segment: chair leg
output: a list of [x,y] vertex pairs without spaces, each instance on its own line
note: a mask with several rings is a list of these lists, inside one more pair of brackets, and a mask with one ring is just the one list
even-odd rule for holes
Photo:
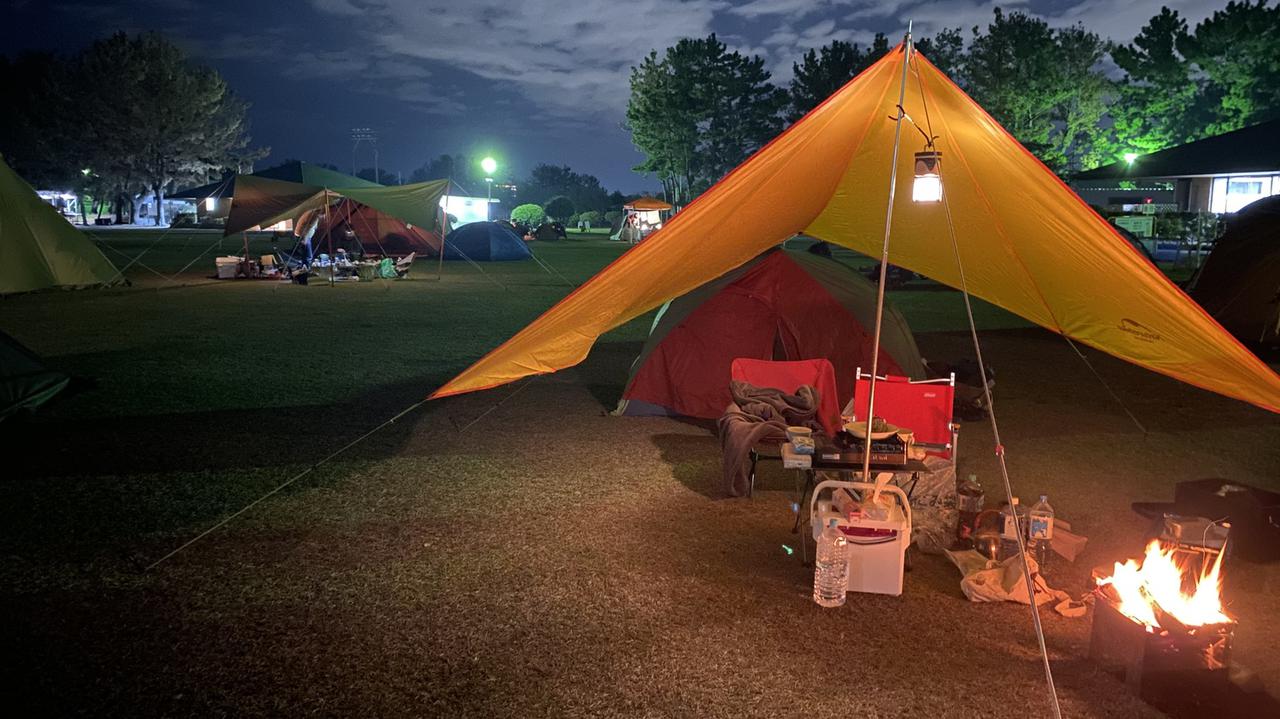
[[753,498],[755,480],[756,480],[757,463],[759,455],[754,448],[750,452],[750,456],[751,464],[749,472],[749,480],[748,497]]

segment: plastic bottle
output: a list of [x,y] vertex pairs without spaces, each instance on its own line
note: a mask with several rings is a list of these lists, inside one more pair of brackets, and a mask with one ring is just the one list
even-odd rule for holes
[[821,535],[816,547],[813,597],[815,602],[821,606],[829,608],[842,606],[845,602],[848,586],[848,554],[846,537],[837,527],[837,520],[832,519]]
[[1028,550],[1036,561],[1040,568],[1040,572],[1044,573],[1050,557],[1054,525],[1054,511],[1047,501],[1047,495],[1041,495],[1038,503],[1030,509],[1028,525]]
[[[1014,496],[1011,500],[1011,504],[1001,508],[1002,527],[1001,534],[1000,557],[1001,561],[1009,558],[1018,556],[1020,550],[1016,529],[1021,528],[1025,533],[1025,508],[1020,505],[1018,497]],[[1015,512],[1018,521],[1015,523]]]

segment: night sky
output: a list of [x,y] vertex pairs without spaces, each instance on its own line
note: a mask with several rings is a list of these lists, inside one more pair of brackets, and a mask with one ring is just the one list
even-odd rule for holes
[[[994,5],[1025,9],[1062,26],[1078,21],[1102,35],[1126,41],[1164,4],[1180,10],[1193,23],[1226,3],[1182,0],[982,2],[967,0],[920,2],[889,0],[627,0],[511,0],[136,0],[132,2],[37,0],[6,0],[10,9],[0,27],[0,54],[47,48],[70,53],[115,30],[162,30],[200,61],[216,66],[238,94],[250,101],[254,144],[271,146],[272,154],[259,168],[288,158],[334,163],[343,171],[352,168],[350,128],[368,126],[379,131],[382,168],[407,174],[439,153],[492,154],[503,162],[500,179],[523,177],[536,162],[563,164],[598,176],[607,188],[631,192],[658,184],[629,170],[641,160],[621,126],[627,100],[629,68],[652,49],[663,49],[683,37],[699,37],[715,31],[733,48],[765,56],[777,82],[789,81],[792,63],[807,49],[838,39],[866,42],[879,30],[896,40],[913,18],[919,35],[944,27],[986,25]],[[367,152],[356,161],[359,168],[373,165]]]

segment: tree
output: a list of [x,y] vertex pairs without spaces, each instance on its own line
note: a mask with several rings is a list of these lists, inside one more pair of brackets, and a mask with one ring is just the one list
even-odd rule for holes
[[975,26],[973,40],[961,66],[968,93],[1025,146],[1050,167],[1059,171],[1096,163],[1100,153],[1101,131],[1097,126],[1105,110],[1105,100],[1111,86],[1100,65],[1106,49],[1100,38],[1078,26],[1054,30],[1044,21],[1018,11],[1006,15],[998,7],[985,33]]
[[967,84],[962,76],[965,52],[963,38],[960,28],[944,28],[932,37],[922,38],[915,43],[916,49],[928,59],[932,64],[963,88]]
[[631,93],[625,122],[632,135],[632,141],[647,159],[634,169],[657,175],[668,198],[682,205],[778,133],[782,125],[781,112],[787,103],[787,92],[770,84],[763,58],[732,52],[714,34],[702,39],[683,39],[660,55],[653,51],[631,72]]
[[594,175],[576,173],[567,166],[556,166],[543,163],[534,167],[529,177],[521,186],[521,197],[527,201],[544,205],[552,198],[558,195],[562,195],[568,198],[577,209],[604,209],[608,203],[608,194]]
[[1059,89],[1053,115],[1056,129],[1050,156],[1065,169],[1078,171],[1095,167],[1107,159],[1110,143],[1102,121],[1107,111],[1107,100],[1113,93],[1114,83],[1099,69],[1107,53],[1107,44],[1096,34],[1078,25],[1054,31],[1058,60],[1055,66],[1056,83]]
[[518,223],[531,227],[536,227],[542,224],[546,219],[546,215],[542,207],[533,203],[519,205],[511,211],[511,222]]
[[836,40],[816,50],[810,49],[803,55],[800,63],[793,63],[794,76],[790,84],[789,93],[790,104],[789,115],[792,121],[799,119],[884,55],[888,50],[888,42],[884,33],[877,33],[871,46],[864,51],[858,44]]
[[544,206],[545,213],[550,219],[561,222],[567,222],[571,216],[575,213],[575,207],[573,202],[567,197],[563,195],[559,195],[550,199]]
[[369,167],[361,170],[355,175],[361,179],[387,186],[397,185],[401,184],[399,176],[395,173],[379,168],[375,173],[375,168]]
[[1209,135],[1231,131],[1250,124],[1280,116],[1280,5],[1268,8],[1266,0],[1254,2],[1231,2],[1197,25],[1191,35],[1183,31],[1178,37],[1178,48],[1186,58],[1197,66],[1207,80],[1206,104],[1213,116],[1206,129]]
[[1117,147],[1121,152],[1149,153],[1198,138],[1204,125],[1204,109],[1191,64],[1178,50],[1179,42],[1186,43],[1187,25],[1177,12],[1165,7],[1145,25],[1129,45],[1113,45],[1110,49],[1111,58],[1125,74],[1117,87],[1117,99],[1110,107]]
[[484,176],[479,173],[479,162],[466,155],[459,154],[455,155],[441,154],[425,163],[411,173],[410,182],[415,183],[441,179],[451,179],[467,192],[476,193],[485,190]]
[[91,126],[105,167],[92,169],[121,177],[126,184],[143,179],[156,196],[158,223],[163,224],[163,192],[173,182],[201,181],[212,170],[235,167],[252,157],[265,155],[265,150],[249,150],[247,103],[234,96],[216,70],[191,64],[183,51],[156,32],[132,36],[119,33],[91,45],[79,58],[76,74],[86,83],[78,98],[94,109]]
[[603,222],[603,215],[600,211],[590,210],[581,213],[578,217],[578,222],[584,222],[589,226],[600,226]]

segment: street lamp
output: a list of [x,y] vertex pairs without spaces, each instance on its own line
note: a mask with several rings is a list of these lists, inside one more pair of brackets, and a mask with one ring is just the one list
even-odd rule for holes
[[1139,154],[1135,152],[1127,152],[1122,155],[1124,160],[1128,165],[1132,166],[1133,164],[1139,156]]

